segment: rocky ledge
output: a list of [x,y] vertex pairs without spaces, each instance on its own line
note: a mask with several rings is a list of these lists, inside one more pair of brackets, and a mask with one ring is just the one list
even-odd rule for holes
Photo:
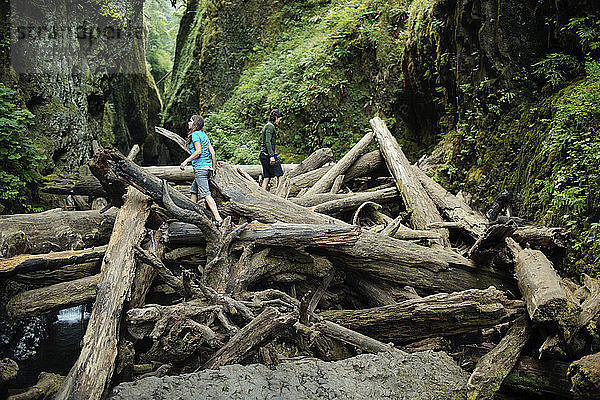
[[459,368],[446,353],[428,351],[419,353],[408,354],[400,352],[361,355],[337,362],[327,362],[316,360],[283,363],[273,369],[259,364],[245,366],[231,365],[215,370],[207,370],[197,373],[159,378],[152,377],[133,382],[123,383],[114,388],[110,399],[172,399],[191,400],[204,398],[215,399],[391,399],[464,399],[468,374]]

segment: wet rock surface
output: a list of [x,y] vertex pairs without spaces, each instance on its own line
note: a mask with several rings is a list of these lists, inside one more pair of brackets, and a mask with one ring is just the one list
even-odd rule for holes
[[152,377],[133,382],[123,383],[114,388],[110,399],[174,399],[189,400],[202,398],[217,399],[421,399],[465,399],[465,387],[468,376],[446,353],[428,351],[414,354],[394,353],[367,354],[336,362],[308,361],[281,364],[274,369],[258,364],[245,366],[233,365],[223,367],[218,370],[206,370],[199,373],[159,378]]

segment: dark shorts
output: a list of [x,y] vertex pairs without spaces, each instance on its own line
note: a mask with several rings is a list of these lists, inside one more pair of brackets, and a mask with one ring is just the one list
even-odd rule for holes
[[277,155],[275,155],[275,164],[273,165],[270,164],[270,158],[268,154],[260,153],[260,161],[262,166],[263,172],[263,177],[268,178],[282,176],[283,172],[280,161]]

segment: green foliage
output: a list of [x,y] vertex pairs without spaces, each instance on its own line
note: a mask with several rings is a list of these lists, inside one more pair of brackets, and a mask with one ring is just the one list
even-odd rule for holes
[[2,212],[11,212],[24,209],[31,210],[30,201],[27,197],[28,187],[34,180],[37,173],[36,168],[45,157],[24,133],[26,127],[31,121],[33,116],[27,109],[22,109],[16,105],[14,100],[15,92],[0,82],[0,207]]
[[[174,57],[175,53],[175,44],[179,27],[179,23],[185,7],[179,2],[177,8],[172,7],[169,1],[155,0],[146,0],[144,3],[144,14],[148,29],[148,47],[146,53],[146,59],[150,70],[155,80],[158,81],[173,68]],[[162,83],[160,88],[163,92],[166,88]],[[168,85],[169,80],[165,80],[163,84]]]
[[534,75],[542,79],[553,88],[557,87],[568,79],[570,79],[578,75],[581,71],[581,63],[574,57],[570,55],[558,53],[552,53],[547,55],[544,59],[533,65],[534,69]]
[[[401,56],[402,16],[405,11],[404,1],[373,1],[341,0],[328,4],[322,1],[317,4],[310,15],[305,12],[296,24],[282,32],[279,43],[270,47],[253,49],[258,52],[251,59],[253,64],[246,69],[229,99],[221,109],[208,115],[206,119],[206,128],[215,144],[218,155],[232,162],[256,162],[261,130],[271,109],[278,108],[284,112],[285,117],[280,130],[280,144],[296,149],[297,155],[307,154],[318,147],[331,146],[336,154],[342,154],[360,139],[369,126],[367,121],[383,100],[374,98],[374,81],[384,79],[368,75],[386,70],[389,76],[389,69],[399,64]],[[390,99],[395,93],[379,90]],[[283,161],[291,161],[292,156]]]

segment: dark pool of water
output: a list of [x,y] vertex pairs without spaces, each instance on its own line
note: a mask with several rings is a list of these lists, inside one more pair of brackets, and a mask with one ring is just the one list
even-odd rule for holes
[[76,307],[69,309],[60,311],[57,316],[57,321],[51,324],[48,335],[41,344],[35,356],[27,360],[19,361],[19,372],[16,380],[10,385],[14,388],[26,388],[34,385],[37,381],[39,373],[43,371],[60,374],[66,376],[78,357],[80,352],[80,344],[87,326],[87,320],[89,317],[89,313],[85,313],[83,323],[81,321],[81,307]]

